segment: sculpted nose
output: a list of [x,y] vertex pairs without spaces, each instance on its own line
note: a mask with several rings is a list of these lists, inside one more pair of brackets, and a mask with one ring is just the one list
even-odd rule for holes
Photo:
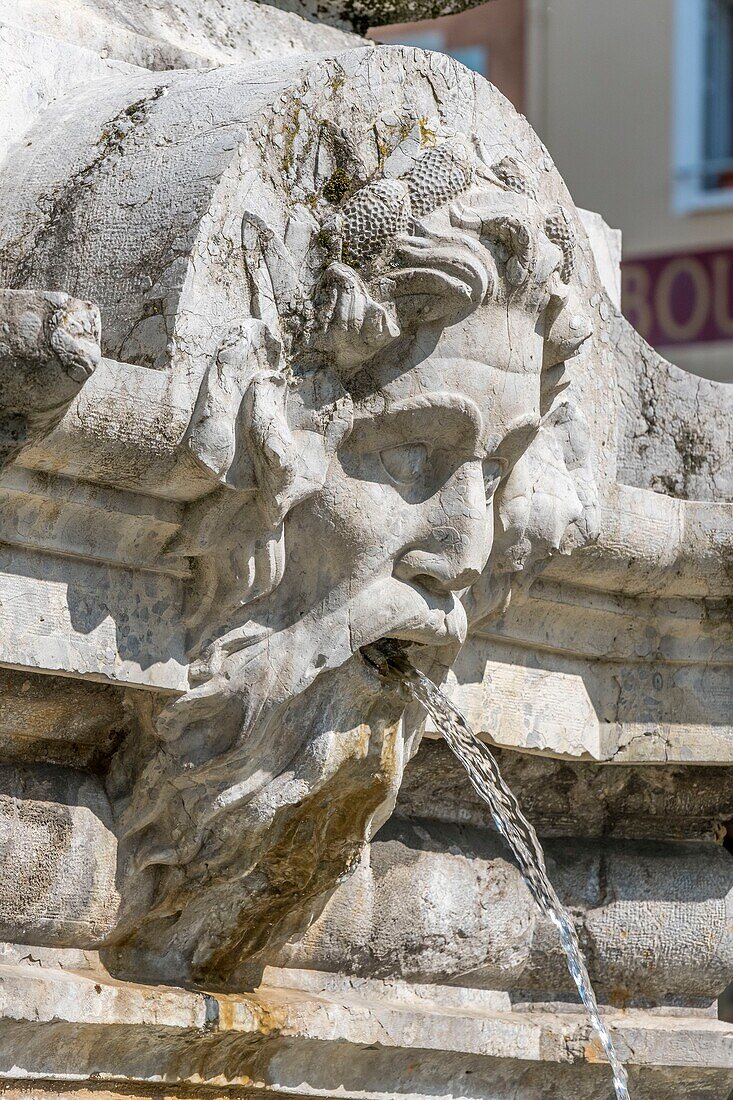
[[492,509],[487,507],[483,470],[480,463],[466,463],[438,496],[440,512],[433,512],[434,525],[426,536],[405,547],[404,551],[395,562],[392,573],[399,579],[414,583],[437,594],[466,589],[478,580],[486,564],[492,540]]
[[484,522],[481,531],[476,531],[473,538],[452,526],[436,528],[422,545],[408,550],[396,561],[393,572],[398,579],[419,584],[424,588],[439,594],[467,588],[479,578],[484,567],[486,559],[485,549],[486,535]]
[[395,563],[394,574],[398,579],[414,582],[431,591],[439,593],[467,588],[477,580],[481,570],[472,567],[457,569],[448,556],[415,549],[407,552]]

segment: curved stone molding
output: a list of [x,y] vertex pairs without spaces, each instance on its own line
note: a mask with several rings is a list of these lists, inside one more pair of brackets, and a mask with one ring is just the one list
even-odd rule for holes
[[[463,985],[474,988],[511,991],[516,1001],[572,996],[573,986],[549,921],[538,914],[527,889],[496,836],[483,829],[419,819],[408,821],[393,818],[380,832],[354,875],[341,887],[305,935],[279,953],[279,965],[380,978]],[[725,931],[733,913],[733,888],[728,854],[716,845],[599,839],[572,843],[562,838],[544,841],[551,877],[574,914],[587,955],[593,960],[594,980],[602,995],[622,1004],[709,1004],[710,996],[725,989],[733,964],[733,941]]]

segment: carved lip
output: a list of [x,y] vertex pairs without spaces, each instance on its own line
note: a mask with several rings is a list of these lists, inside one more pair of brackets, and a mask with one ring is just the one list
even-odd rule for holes
[[453,592],[438,597],[426,591],[416,584],[411,583],[407,586],[419,597],[422,606],[413,620],[386,633],[385,637],[429,645],[445,645],[449,643],[464,643],[467,632],[467,619],[465,610],[461,602]]

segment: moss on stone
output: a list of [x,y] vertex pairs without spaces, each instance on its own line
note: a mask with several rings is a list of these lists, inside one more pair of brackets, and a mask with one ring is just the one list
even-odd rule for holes
[[323,186],[322,192],[325,199],[333,204],[339,204],[350,192],[354,186],[354,182],[342,167],[337,167]]

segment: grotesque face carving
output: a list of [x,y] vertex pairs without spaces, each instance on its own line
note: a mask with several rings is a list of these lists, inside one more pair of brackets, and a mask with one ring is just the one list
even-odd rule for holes
[[[406,341],[395,357],[382,357],[351,380],[352,426],[329,466],[322,486],[290,511],[284,523],[285,564],[281,581],[257,614],[270,630],[295,629],[321,635],[324,656],[339,644],[333,623],[343,607],[347,608],[350,653],[386,635],[432,646],[465,640],[466,615],[458,595],[473,584],[484,570],[493,542],[493,497],[539,425],[540,383],[539,370],[509,370],[510,340],[505,324],[497,325],[498,308],[492,304],[477,311],[476,328],[494,333],[491,364],[473,357],[474,324],[466,325],[462,334],[423,330],[433,349],[427,357],[421,340]],[[524,331],[516,334],[541,354],[542,340],[531,317],[523,315]]]
[[450,658],[467,634],[467,591],[485,583],[497,523],[504,571],[522,568],[539,533],[532,501],[543,480],[529,457],[537,446],[541,469],[564,467],[563,514],[543,518],[547,547],[558,546],[566,527],[588,511],[591,492],[576,489],[565,460],[579,431],[566,403],[556,401],[563,363],[590,331],[571,301],[572,241],[568,219],[542,209],[518,174],[487,167],[465,141],[423,153],[403,178],[375,180],[306,234],[302,210],[292,218],[316,263],[308,286],[303,262],[256,217],[245,216],[243,235],[251,270],[253,316],[226,340],[202,388],[189,433],[190,451],[219,480],[219,488],[193,506],[175,551],[197,558],[196,582],[188,599],[192,650],[197,658],[192,689],[156,716],[149,749],[122,816],[125,904],[115,943],[159,959],[157,973],[224,981],[241,957],[262,956],[285,921],[327,892],[357,859],[362,845],[389,813],[416,730],[398,728],[403,701],[387,694],[359,656],[360,648],[387,635],[434,648]]
[[[355,396],[353,428],[318,500],[313,502],[313,534],[322,545],[329,536],[335,553],[350,562],[351,583],[365,590],[353,606],[351,632],[359,646],[385,635],[434,646],[462,642],[467,632],[466,614],[459,596],[479,578],[487,563],[493,540],[493,499],[500,482],[510,470],[539,421],[539,375],[506,371],[510,345],[504,328],[496,342],[497,366],[471,358],[468,349],[440,338],[428,358],[418,342],[405,351],[400,371],[380,365],[366,372],[367,393]],[[528,338],[537,338],[528,320]]]

